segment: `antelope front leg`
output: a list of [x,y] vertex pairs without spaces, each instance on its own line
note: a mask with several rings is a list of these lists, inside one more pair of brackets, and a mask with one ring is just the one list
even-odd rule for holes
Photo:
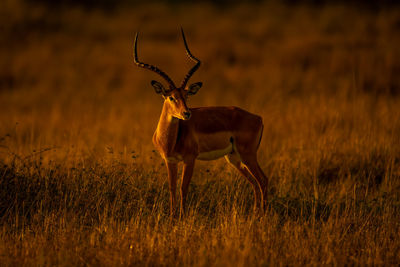
[[180,214],[180,218],[182,218],[186,210],[186,199],[190,182],[193,172],[195,161],[194,157],[193,159],[188,160],[184,161],[182,177],[181,190],[181,203]]
[[166,164],[168,172],[168,176],[170,193],[170,211],[171,217],[174,217],[176,214],[176,195],[177,175],[177,164],[175,163],[171,163],[166,161]]

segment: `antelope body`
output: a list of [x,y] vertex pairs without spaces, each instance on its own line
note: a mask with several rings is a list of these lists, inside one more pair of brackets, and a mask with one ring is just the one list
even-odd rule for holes
[[163,96],[164,102],[157,128],[153,136],[153,143],[166,163],[170,189],[170,204],[172,217],[176,214],[176,192],[178,163],[183,161],[183,167],[181,189],[181,201],[180,216],[184,214],[188,189],[196,159],[203,160],[213,160],[225,156],[226,160],[236,168],[253,186],[255,207],[257,209],[265,207],[267,198],[267,190],[268,180],[257,162],[257,150],[261,141],[263,128],[261,116],[255,115],[237,107],[210,107],[188,108],[186,102],[188,96],[196,94],[203,84],[199,82],[186,86],[187,82],[200,65],[200,61],[192,55],[188,47],[183,30],[182,35],[187,54],[196,64],[191,68],[178,88],[165,73],[155,66],[140,62],[137,55],[137,44],[138,34],[136,34],[134,46],[134,61],[137,66],[148,69],[158,74],[166,80],[169,86],[167,91],[161,83],[153,80],[151,83],[157,93]]

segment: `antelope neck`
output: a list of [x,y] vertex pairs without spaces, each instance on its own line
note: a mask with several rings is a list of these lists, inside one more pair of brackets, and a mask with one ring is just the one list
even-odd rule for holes
[[167,155],[171,154],[175,146],[177,139],[179,127],[179,119],[176,118],[169,114],[168,107],[165,103],[157,126],[156,133],[156,139],[161,147],[163,153]]

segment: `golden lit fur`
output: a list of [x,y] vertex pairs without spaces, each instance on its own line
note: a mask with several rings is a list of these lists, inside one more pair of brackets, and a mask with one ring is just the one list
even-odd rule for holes
[[[262,135],[263,126],[261,117],[250,113],[237,107],[205,107],[188,109],[186,103],[187,91],[177,89],[171,95],[174,100],[170,100],[169,96],[166,96],[158,125],[153,137],[153,143],[167,164],[171,195],[171,213],[175,214],[176,198],[175,194],[177,181],[177,163],[184,162],[181,191],[181,215],[185,209],[185,202],[191,177],[196,159],[203,160],[213,160],[225,156],[227,160],[243,174],[253,185],[255,196],[255,207],[260,208],[261,204],[265,204],[267,195],[267,179],[257,163],[257,151]],[[183,112],[191,112],[191,119],[184,119]]]

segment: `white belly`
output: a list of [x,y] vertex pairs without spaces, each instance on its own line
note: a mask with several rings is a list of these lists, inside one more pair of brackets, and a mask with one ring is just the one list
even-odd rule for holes
[[223,149],[210,151],[200,153],[197,158],[197,159],[202,160],[214,160],[224,156],[233,151],[233,146],[231,143],[229,146]]

